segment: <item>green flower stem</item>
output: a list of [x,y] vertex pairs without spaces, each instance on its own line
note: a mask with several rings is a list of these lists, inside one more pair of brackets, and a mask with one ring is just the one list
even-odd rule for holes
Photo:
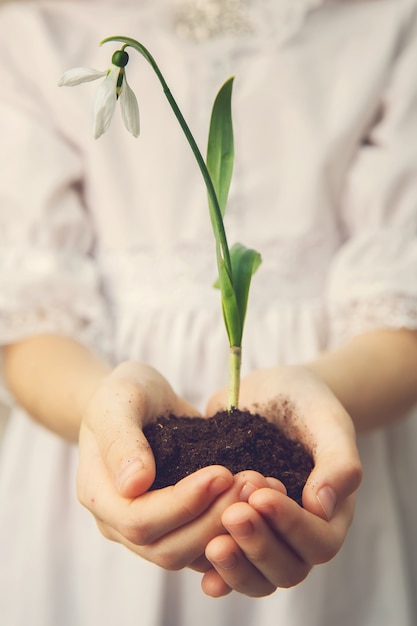
[[229,377],[228,400],[228,408],[229,412],[234,409],[238,408],[240,385],[241,357],[241,347],[237,346],[231,346],[229,352]]
[[134,39],[123,36],[114,36],[103,39],[99,45],[110,42],[119,42],[124,44],[123,49],[128,46],[132,47],[146,59],[153,69],[161,84],[166,97],[182,129],[196,159],[198,165],[204,180],[215,214],[215,220],[212,219],[212,225],[215,232],[217,261],[219,267],[224,263],[226,270],[232,281],[232,268],[229,250],[221,212],[218,200],[211,177],[209,173],[204,159],[198,147],[189,127],[178,106],[157,64],[155,60],[148,50],[139,42]]
[[[195,157],[206,186],[209,202],[210,216],[216,244],[216,253],[219,278],[218,285],[221,289],[223,310],[229,339],[230,350],[229,355],[229,386],[228,411],[238,407],[240,382],[241,358],[241,339],[246,301],[241,312],[239,308],[239,302],[242,308],[242,294],[249,288],[247,272],[242,272],[242,263],[237,264],[237,285],[234,284],[234,266],[232,262],[236,263],[236,254],[232,257],[232,253],[229,249],[223,219],[223,215],[216,189],[208,167],[182,114],[154,58],[143,44],[132,38],[123,36],[112,36],[101,41],[100,45],[110,42],[117,42],[123,44],[120,53],[125,53],[125,47],[132,47],[150,64],[160,82],[166,97],[181,127]],[[221,92],[223,97],[218,106],[224,106],[224,93],[228,98],[231,94],[222,88]],[[257,265],[252,263],[249,279]],[[239,261],[244,260],[239,246]],[[230,90],[230,81],[223,86]],[[241,297],[237,300],[237,289]]]

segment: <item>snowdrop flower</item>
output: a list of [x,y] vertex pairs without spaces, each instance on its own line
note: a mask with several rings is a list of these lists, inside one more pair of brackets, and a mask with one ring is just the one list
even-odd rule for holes
[[85,67],[73,68],[64,73],[58,82],[58,86],[73,86],[92,81],[105,77],[96,94],[93,111],[93,134],[96,139],[102,135],[109,127],[118,99],[120,99],[122,117],[127,130],[138,138],[140,128],[138,103],[134,93],[127,82],[125,70],[129,57],[126,51],[122,49],[117,51],[113,54],[111,67],[105,71],[101,71]]

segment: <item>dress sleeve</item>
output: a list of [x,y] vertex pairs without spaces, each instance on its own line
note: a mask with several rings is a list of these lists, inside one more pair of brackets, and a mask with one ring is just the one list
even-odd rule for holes
[[339,344],[357,334],[379,328],[417,328],[417,71],[417,21],[415,10],[399,43],[397,57],[388,76],[382,99],[378,117],[363,142],[350,169],[341,208],[341,220],[346,232],[346,239],[336,256],[330,271],[327,289],[327,300],[330,318],[331,344]]
[[19,68],[14,66],[10,51],[5,49],[0,62],[0,134],[1,140],[0,163],[0,346],[21,340],[32,335],[48,332],[62,333],[78,339],[100,351],[107,352],[109,324],[94,256],[95,240],[91,217],[84,201],[82,157],[78,148],[67,141],[57,130],[53,114],[42,97],[34,79],[19,75]]

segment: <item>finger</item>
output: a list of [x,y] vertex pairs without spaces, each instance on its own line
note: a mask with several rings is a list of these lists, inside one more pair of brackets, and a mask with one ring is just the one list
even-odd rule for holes
[[312,565],[299,555],[298,550],[294,550],[287,540],[277,533],[270,523],[257,511],[247,504],[241,503],[230,507],[223,516],[222,520],[226,528],[253,566],[271,583],[277,587],[287,588],[300,583],[307,575]]
[[100,520],[111,527],[116,529],[131,542],[138,545],[151,543],[168,533],[200,516],[221,493],[233,485],[233,477],[227,469],[221,466],[211,466],[200,470],[171,487],[146,493],[135,499],[124,498],[118,493],[108,475],[98,451],[95,456],[89,455],[87,468],[80,460],[77,482],[78,496],[81,502],[85,506]]
[[[109,521],[107,514],[107,509],[112,509],[114,513],[111,517],[115,517],[121,509],[124,513],[131,502],[133,498],[125,498],[116,487],[117,481],[105,463],[95,435],[84,423],[80,430],[79,446],[80,450],[79,461],[77,473],[77,494],[79,501],[97,517],[101,520]],[[148,484],[153,481],[154,471],[150,470],[148,479],[146,479],[145,468],[142,468],[143,478],[142,493],[147,492]],[[135,491],[140,491],[138,487]]]
[[80,433],[80,451],[84,452],[83,446],[87,446],[92,453],[95,440],[99,452],[116,487],[124,497],[131,498],[139,495],[149,488],[155,477],[155,464],[152,451],[142,431],[143,422],[148,411],[148,400],[147,395],[143,389],[132,381],[120,378],[110,378],[102,387],[92,402],[82,426]]
[[251,470],[243,470],[235,475],[234,478],[235,483],[239,491],[239,501],[246,502],[248,501],[250,497],[257,489],[268,488],[276,490],[285,495],[288,494],[285,485],[277,479],[273,477],[265,477],[257,471]]
[[[233,484],[213,501],[202,514],[170,533],[165,534],[148,546],[144,546],[143,555],[147,558],[167,569],[179,569],[196,562],[202,564],[198,559],[203,556],[207,544],[215,537],[226,533],[221,518],[226,508],[232,504],[246,498],[254,489],[264,487],[268,484],[267,480],[257,472],[247,471],[234,478]],[[182,499],[177,489],[176,498]],[[186,486],[185,479],[181,483]],[[181,487],[180,482],[176,487]],[[225,468],[220,468],[225,472]]]
[[206,555],[202,554],[189,564],[188,567],[193,570],[200,573],[204,573],[209,571],[212,567],[212,566],[205,556]]
[[[125,508],[118,508],[118,515],[123,521],[122,525],[112,515],[118,505],[117,501],[113,502],[106,497],[107,510],[103,511],[98,500],[94,499],[94,513],[98,521],[99,527],[105,536],[124,545],[144,558],[168,570],[175,570],[188,566],[201,571],[207,571],[208,563],[204,556],[206,545],[215,537],[225,533],[221,520],[222,513],[231,504],[247,497],[249,493],[253,493],[253,486],[265,487],[269,482],[256,472],[242,472],[236,481],[224,467],[212,466],[186,478],[175,486],[146,494],[126,507],[126,500],[118,496]],[[204,492],[204,485],[200,485],[198,481],[211,479],[215,481],[219,476],[226,477],[226,490],[220,495],[216,495],[223,485],[211,486],[209,497]],[[131,513],[138,503],[141,504],[139,512]],[[197,490],[196,498],[192,499],[192,489]]]
[[219,598],[229,594],[233,589],[227,585],[219,573],[212,567],[206,572],[202,578],[201,586],[204,593],[209,596],[215,598]]
[[[169,487],[159,492],[152,492],[132,502],[130,509],[122,511],[124,521],[139,500],[143,503],[147,498],[152,499],[151,518],[145,522],[146,512],[146,506],[142,506],[140,512],[142,518],[135,514],[131,523],[115,525],[114,520],[109,524],[103,520],[98,519],[99,528],[106,537],[123,544],[135,553],[167,570],[177,570],[193,564],[199,564],[204,567],[204,551],[207,544],[213,537],[225,532],[221,522],[221,514],[226,506],[237,499],[238,493],[237,489],[232,487],[224,495],[217,498],[211,507],[202,513],[197,501],[196,507],[191,511],[192,504],[189,498],[184,509],[180,508],[179,515],[174,519],[175,507],[180,506],[183,501],[179,492],[179,483],[174,487]],[[180,482],[187,483],[193,478],[194,486],[206,471],[206,468]],[[163,504],[159,503],[155,504],[155,496],[164,496]],[[167,517],[167,512],[171,518],[171,532],[168,532]],[[203,507],[207,507],[209,499],[205,498]],[[220,500],[226,498],[223,503],[219,504]],[[226,472],[225,468],[219,468]]]
[[346,498],[356,491],[360,484],[362,476],[362,470],[359,455],[353,438],[349,439],[341,432],[334,432],[332,437],[324,441],[320,442],[320,446],[314,454],[315,465],[304,488],[302,498],[304,508],[328,521],[332,519],[337,510],[339,504],[344,502]]
[[310,566],[328,561],[335,556],[343,542],[353,516],[354,496],[347,498],[338,508],[330,523],[302,508],[291,499],[274,490],[263,489],[256,492],[249,498],[249,503],[265,520],[272,531],[302,561]]
[[[303,491],[303,505],[305,509],[329,521],[336,512],[339,505],[358,488],[362,477],[362,469],[357,446],[355,429],[351,418],[333,394],[323,382],[313,377],[310,381],[306,381],[304,388],[308,390],[309,383],[313,391],[312,397],[314,401],[314,393],[320,392],[320,402],[309,401],[300,411],[306,415],[307,431],[304,427],[304,434],[306,444],[311,448],[314,460],[314,467]],[[308,443],[309,438],[308,431],[315,434],[315,441],[314,446]]]
[[143,426],[159,416],[173,413],[180,415],[199,415],[192,405],[176,396],[169,384],[156,370],[144,364],[125,362],[118,366],[106,380],[92,402],[84,423],[96,437],[99,444],[100,451],[117,488],[124,497],[130,498],[138,496],[149,488],[155,477],[155,463],[152,451],[143,433]]
[[[252,597],[261,597],[269,595],[275,591],[276,587],[271,581],[266,578],[253,561],[248,559],[244,553],[240,549],[233,536],[225,535],[214,538],[208,545],[206,549],[206,555],[219,575],[223,582],[223,587],[213,575],[205,576],[202,582],[204,591],[209,595],[224,595],[224,590],[230,588],[236,591]],[[245,508],[249,505],[242,504]]]
[[[222,512],[231,503],[235,501],[247,501],[251,494],[257,489],[267,487],[277,489],[282,493],[286,493],[284,485],[274,478],[266,478],[257,472],[249,470],[245,470],[234,476],[234,484],[233,489],[218,498],[215,505],[213,505],[210,512],[212,517],[217,515],[220,523],[210,529],[206,528],[203,532],[203,526],[206,522],[202,519],[197,525],[194,522],[192,530],[188,527],[184,528],[187,541],[190,542],[191,536],[195,536],[193,543],[199,546],[198,550],[204,551],[207,544],[216,534],[224,534],[224,529],[220,521]],[[213,568],[203,554],[193,562],[188,564],[190,568],[200,572],[205,572]],[[175,540],[180,541],[179,532],[175,533]],[[168,543],[165,539],[165,550]]]

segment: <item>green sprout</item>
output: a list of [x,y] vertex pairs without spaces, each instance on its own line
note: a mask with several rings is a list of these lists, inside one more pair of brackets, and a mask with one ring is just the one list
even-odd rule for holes
[[261,262],[261,257],[259,253],[238,243],[229,249],[223,219],[225,214],[233,170],[234,156],[234,143],[231,104],[233,83],[233,77],[227,80],[220,89],[213,104],[210,123],[206,161],[205,161],[187,124],[155,60],[146,47],[134,39],[123,36],[112,36],[101,41],[100,45],[111,42],[123,43],[122,48],[113,54],[111,67],[107,71],[101,72],[87,68],[76,68],[63,75],[58,84],[71,86],[105,76],[105,81],[101,88],[100,95],[97,99],[102,109],[96,111],[94,133],[97,138],[108,128],[117,100],[120,99],[123,119],[128,130],[137,137],[139,133],[139,117],[136,99],[126,80],[125,69],[128,59],[126,48],[131,47],[141,54],[151,66],[160,82],[166,97],[181,127],[195,157],[206,186],[211,223],[215,239],[218,276],[215,286],[220,290],[223,315],[229,343],[228,412],[239,407],[239,396],[242,350],[242,338],[247,308],[251,279]]

